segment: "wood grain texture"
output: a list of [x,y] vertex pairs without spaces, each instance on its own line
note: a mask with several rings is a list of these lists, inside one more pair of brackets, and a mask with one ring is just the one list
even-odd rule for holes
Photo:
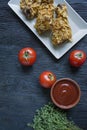
[[[87,54],[87,36],[86,36],[82,39],[66,54],[59,60],[56,60],[51,54],[38,39],[12,11],[7,5],[8,1],[8,0],[2,1],[4,0],[0,0],[0,130],[32,130],[31,128],[27,128],[26,123],[31,122],[35,113],[36,109],[38,109],[49,101],[50,101],[50,97],[49,90],[48,91],[42,88],[39,84],[38,78],[41,72],[45,70],[50,70],[54,72],[57,76],[57,79],[61,78],[66,77],[72,78],[78,82],[81,88],[82,94],[80,102],[76,107],[68,111],[68,116],[71,120],[75,121],[76,124],[81,127],[85,130],[87,130],[87,60],[85,63],[82,67],[78,69],[74,69],[69,66],[68,59],[70,52],[75,49],[81,49],[85,51]],[[35,64],[31,67],[27,68],[23,67],[19,64],[17,55],[19,50],[24,47],[28,47],[27,46],[33,47],[37,52],[37,60]],[[71,0],[67,0],[71,5],[86,21],[87,23],[87,0],[77,0],[73,1]]]

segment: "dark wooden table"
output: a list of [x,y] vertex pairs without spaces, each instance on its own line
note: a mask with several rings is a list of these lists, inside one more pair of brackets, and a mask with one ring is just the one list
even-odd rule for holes
[[[75,69],[71,68],[68,62],[68,58],[71,51],[75,49],[81,49],[85,51],[87,54],[87,36],[86,36],[82,39],[66,54],[59,60],[56,60],[40,41],[38,39],[26,26],[15,14],[7,5],[8,1],[9,0],[0,0],[0,130],[31,130],[31,128],[27,128],[26,123],[31,122],[35,113],[36,109],[38,109],[42,106],[50,101],[49,90],[42,89],[40,85],[39,86],[38,78],[41,72],[45,70],[50,70],[54,72],[57,76],[57,78],[69,77],[77,81],[79,84],[81,88],[82,94],[80,102],[76,107],[68,111],[68,115],[70,119],[74,121],[77,125],[81,127],[85,130],[87,130],[87,62],[80,68],[79,69]],[[27,46],[32,47],[37,51],[37,60],[35,64],[31,67],[27,68],[21,66],[18,61],[18,51],[22,48]],[[87,22],[87,0],[67,0],[72,7],[81,15],[86,22]]]

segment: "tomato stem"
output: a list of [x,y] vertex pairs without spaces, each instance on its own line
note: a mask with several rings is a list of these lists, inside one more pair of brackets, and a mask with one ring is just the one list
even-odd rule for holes
[[77,53],[75,56],[79,58],[82,58],[83,54],[82,56],[82,53]]
[[50,80],[54,80],[54,76],[51,74],[49,74],[48,77]]
[[28,57],[29,59],[29,52],[27,51],[25,51],[23,57],[27,59]]

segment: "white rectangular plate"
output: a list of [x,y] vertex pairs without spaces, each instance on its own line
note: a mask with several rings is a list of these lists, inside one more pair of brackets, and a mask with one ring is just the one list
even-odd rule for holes
[[73,41],[71,42],[66,43],[58,46],[59,47],[54,48],[52,44],[49,36],[48,35],[48,34],[43,35],[45,36],[40,36],[37,32],[34,27],[35,21],[36,20],[30,20],[30,21],[26,19],[26,18],[20,9],[20,0],[10,0],[8,3],[8,4],[11,8],[20,18],[32,31],[42,42],[55,57],[55,58],[59,59],[60,58],[72,47],[83,37],[87,34],[87,24],[73,9],[65,0],[55,0],[54,4],[57,5],[63,3],[65,3],[67,6],[68,10],[69,22],[72,29],[72,30],[73,38],[72,36]]

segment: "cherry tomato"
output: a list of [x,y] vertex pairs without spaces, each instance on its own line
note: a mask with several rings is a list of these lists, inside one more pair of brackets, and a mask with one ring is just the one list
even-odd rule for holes
[[69,58],[70,64],[75,67],[80,67],[86,60],[86,53],[84,51],[80,50],[75,50],[71,52]]
[[41,86],[43,86],[45,88],[51,88],[54,83],[55,83],[56,79],[56,77],[52,72],[48,71],[45,71],[41,73],[39,78]]
[[32,48],[26,47],[28,48],[25,48],[21,49],[18,55],[19,62],[23,65],[26,66],[30,66],[34,64],[36,60],[36,51]]

